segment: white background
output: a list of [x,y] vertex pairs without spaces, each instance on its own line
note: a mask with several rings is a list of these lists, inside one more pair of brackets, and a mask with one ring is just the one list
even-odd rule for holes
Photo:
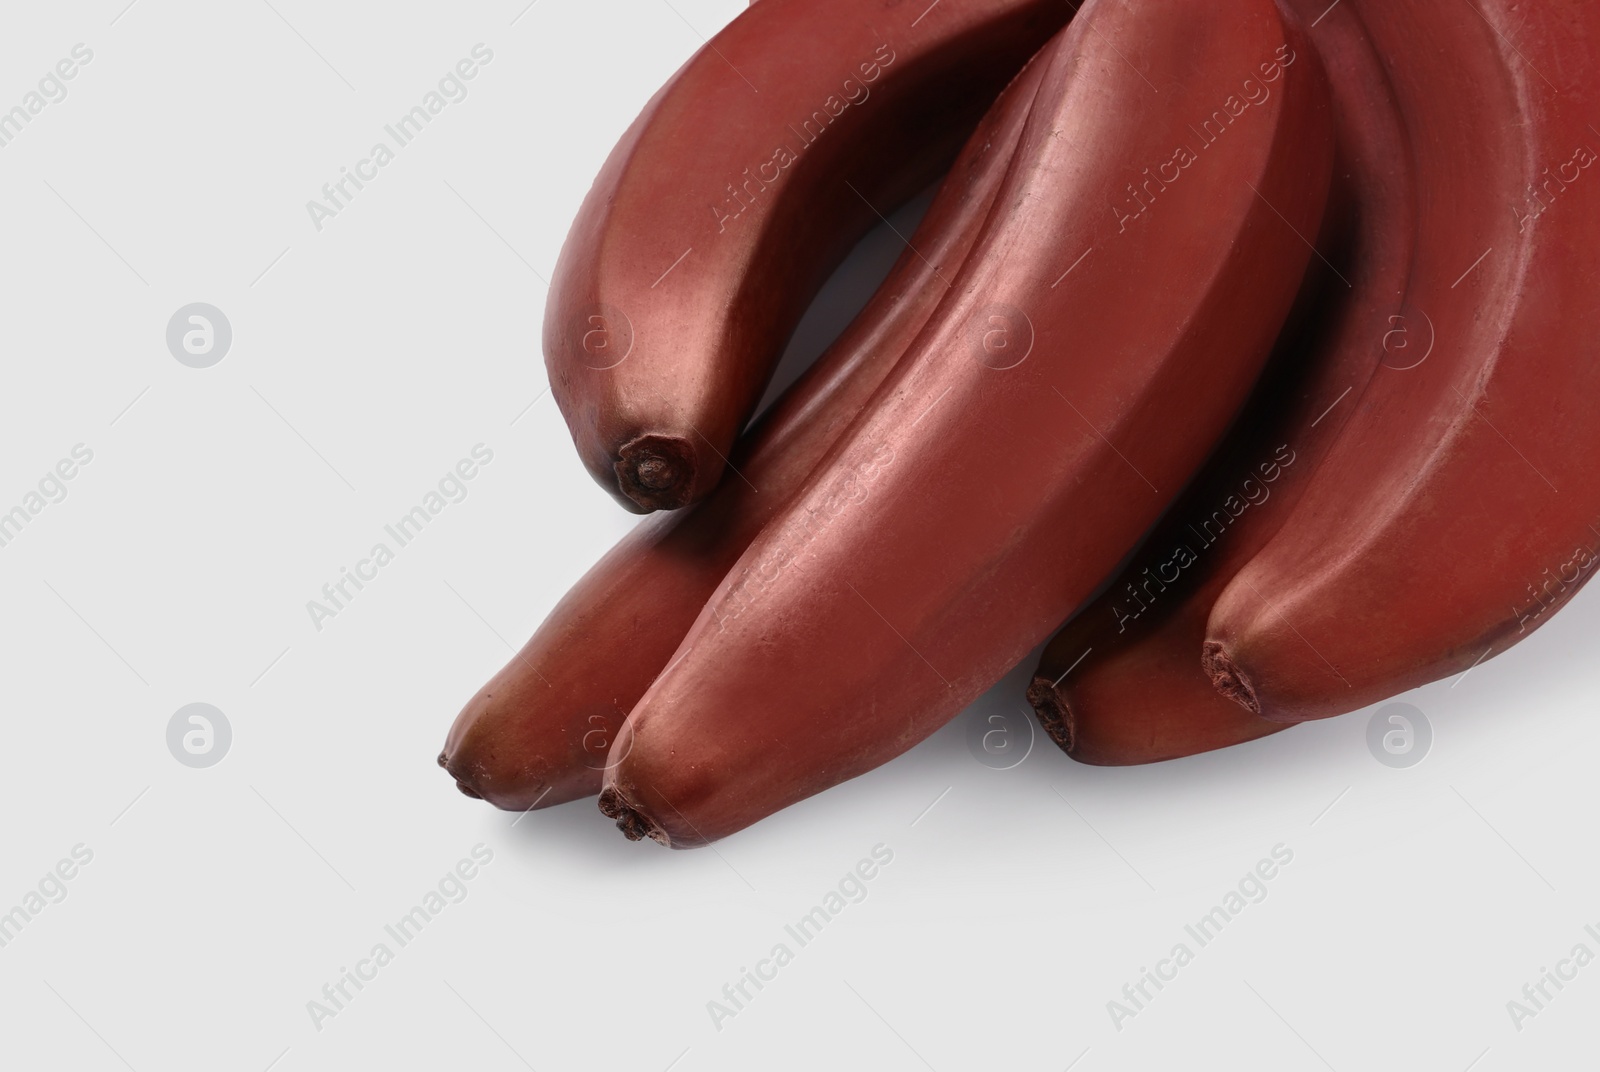
[[[326,5],[299,0],[101,0],[10,7],[0,47],[0,105],[9,108],[80,41],[95,58],[1,154],[6,389],[0,399],[0,510],[16,505],[79,442],[94,460],[0,555],[6,765],[0,911],[21,900],[80,842],[94,858],[0,954],[0,1063],[12,1068],[131,1069],[904,1069],[1516,1069],[1591,1066],[1600,966],[1590,967],[1519,1033],[1505,1004],[1600,924],[1600,873],[1594,847],[1598,593],[1584,595],[1533,640],[1469,673],[1406,696],[1434,725],[1431,755],[1406,771],[1373,759],[1364,711],[1225,752],[1137,770],[1076,766],[1043,739],[1010,771],[978,763],[967,741],[992,713],[1020,720],[1022,671],[909,756],[707,849],[680,853],[624,841],[587,800],[518,819],[461,796],[433,762],[452,716],[601,551],[634,522],[584,475],[550,398],[536,346],[547,278],[570,219],[610,146],[655,88],[741,5],[730,0]],[[304,207],[480,41],[495,57],[454,104],[319,233]],[[452,506],[319,633],[305,607],[480,442],[495,452],[463,502]],[[1295,858],[1243,914],[1136,1017],[1115,1028],[1106,1006],[1280,842]],[[307,1006],[479,842],[494,861],[336,1017],[314,1026]],[[842,878],[880,842],[895,855],[854,903],[719,1031],[706,1008]],[[179,365],[164,340],[174,310],[199,300],[224,310],[235,336],[225,360],[205,371]],[[183,767],[166,748],[168,719],[189,702],[216,704],[233,726],[232,750],[211,769]],[[886,232],[871,239],[794,349],[812,354],[898,250]]]

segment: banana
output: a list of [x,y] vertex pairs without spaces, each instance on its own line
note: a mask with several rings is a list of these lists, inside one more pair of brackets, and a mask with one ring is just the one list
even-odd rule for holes
[[933,312],[978,235],[1014,151],[1038,85],[1041,66],[1034,62],[1003,92],[979,125],[881,288],[839,339],[742,439],[731,461],[737,472],[695,507],[646,519],[577,583],[523,648],[461,711],[439,758],[464,792],[513,811],[550,806],[599,792],[606,757],[624,718],[670,658],[712,592],[761,528],[794,493],[901,357]]
[[1217,693],[1195,662],[1214,600],[1235,575],[1267,543],[1297,501],[1355,407],[1352,398],[1375,374],[1384,351],[1376,342],[1401,310],[1416,241],[1417,195],[1406,136],[1385,70],[1350,4],[1327,10],[1326,0],[1295,0],[1292,5],[1307,23],[1320,19],[1311,35],[1328,72],[1338,130],[1334,199],[1327,230],[1307,278],[1318,284],[1314,308],[1273,359],[1268,373],[1222,449],[1109,588],[1062,629],[1046,648],[1027,694],[1051,738],[1074,758],[1091,764],[1120,765],[1171,759],[1258,738],[1285,727],[1256,717]]
[[806,488],[765,527],[711,599],[670,664],[636,706],[614,745],[599,804],[625,833],[682,848],[711,841],[900,754],[957,714],[1089,596],[1182,488],[1244,402],[1297,292],[1330,183],[1333,134],[1325,81],[1313,49],[1271,0],[1235,0],[1226,12],[1187,0],[1089,0],[1045,54],[1043,79],[1017,153],[982,234],[934,318]]
[[1600,10],[1584,0],[1551,0],[1534,6],[1498,0],[1456,5],[1403,0],[1363,0],[1355,5],[1386,63],[1407,125],[1423,198],[1418,243],[1404,308],[1388,331],[1392,357],[1373,379],[1316,478],[1276,536],[1223,591],[1209,616],[1203,665],[1221,692],[1271,721],[1290,722],[1336,715],[1450,674],[1463,673],[1528,636],[1588,580],[1600,551],[1600,478],[1594,467],[1600,435],[1587,403],[1600,391],[1600,365],[1588,351],[1598,322],[1594,283],[1600,263],[1600,134],[1591,126],[1600,58]]
[[880,216],[936,180],[1002,87],[1071,15],[1060,0],[971,0],[927,7],[894,0],[765,0],[746,9],[683,66],[645,108],[614,149],[575,218],[557,263],[546,305],[543,345],[551,387],[584,465],[624,506],[637,512],[676,508],[703,498],[720,480],[733,442],[751,416],[791,331],[831,269]]

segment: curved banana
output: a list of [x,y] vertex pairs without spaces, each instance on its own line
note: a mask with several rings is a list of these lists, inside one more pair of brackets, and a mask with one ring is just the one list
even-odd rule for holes
[[1339,714],[1481,663],[1528,636],[1587,581],[1600,557],[1600,425],[1589,410],[1600,389],[1600,364],[1588,353],[1597,324],[1596,278],[1600,265],[1600,135],[1593,127],[1600,66],[1600,10],[1587,0],[1480,0],[1455,5],[1406,0],[1352,0],[1385,60],[1410,137],[1422,196],[1419,240],[1404,307],[1387,330],[1390,357],[1364,393],[1316,479],[1279,532],[1221,594],[1209,618],[1203,663],[1220,691],[1269,720],[1297,721]]
[[1090,0],[1045,54],[1048,65],[1019,149],[982,234],[933,320],[805,490],[764,529],[702,612],[676,656],[635,708],[615,745],[600,803],[626,833],[681,847],[709,842],[902,753],[958,713],[1089,596],[1186,483],[1246,399],[1297,291],[1310,251],[1300,235],[1318,231],[1330,179],[1333,123],[1316,53],[1271,0],[1234,0],[1225,11],[1188,0]]
[[745,10],[682,67],[646,107],[610,155],[570,228],[546,300],[543,346],[552,390],[586,468],[626,507],[639,512],[680,507],[703,498],[720,480],[733,442],[750,418],[792,330],[833,267],[880,216],[935,181],[999,91],[1073,12],[1059,0],[966,0],[925,9],[895,0],[766,0]]
[[829,350],[793,385],[740,443],[732,462],[740,476],[724,481],[706,500],[685,510],[648,518],[585,574],[518,653],[457,715],[439,760],[464,792],[510,810],[547,807],[599,792],[610,747],[629,711],[667,663],[711,594],[766,522],[793,496],[926,324],[978,235],[1009,164],[1038,85],[1040,65],[1034,62],[1006,89],[977,128],[880,290]]
[[1357,405],[1352,400],[1376,372],[1385,350],[1374,344],[1401,310],[1417,234],[1417,195],[1406,134],[1387,76],[1351,4],[1328,10],[1325,0],[1293,0],[1327,68],[1339,127],[1334,204],[1322,238],[1307,280],[1316,283],[1307,317],[1286,335],[1255,396],[1203,473],[1103,595],[1073,618],[1046,647],[1027,695],[1047,732],[1072,758],[1097,765],[1124,765],[1176,758],[1255,739],[1285,727],[1256,717],[1217,693],[1196,663],[1213,603],[1235,574],[1267,543],[1288,515]]

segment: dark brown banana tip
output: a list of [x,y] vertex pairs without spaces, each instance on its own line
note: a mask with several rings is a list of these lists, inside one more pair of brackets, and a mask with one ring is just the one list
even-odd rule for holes
[[450,761],[447,751],[441,751],[437,758],[438,765],[445,770],[455,781],[457,789],[464,795],[474,799],[483,799],[481,794],[460,778],[450,766]]
[[1221,643],[1209,641],[1204,644],[1202,663],[1216,690],[1225,697],[1234,701],[1259,716],[1261,708],[1253,686],[1229,655]]
[[694,486],[695,466],[692,445],[679,437],[656,435],[642,435],[621,448],[615,470],[620,491],[643,511],[678,509],[688,504]]
[[615,787],[606,787],[599,796],[598,804],[602,813],[616,821],[617,828],[631,841],[638,841],[648,837],[664,845],[668,844],[665,832],[658,829],[641,813],[627,803]]
[[1072,710],[1055,687],[1055,683],[1041,675],[1035,678],[1026,693],[1028,701],[1033,708],[1042,726],[1054,742],[1064,751],[1071,755],[1075,741],[1075,724]]

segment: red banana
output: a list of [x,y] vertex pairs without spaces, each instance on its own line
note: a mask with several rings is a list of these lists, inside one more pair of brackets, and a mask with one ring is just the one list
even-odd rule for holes
[[631,510],[673,509],[701,499],[717,484],[733,443],[755,408],[791,331],[832,268],[878,217],[933,182],[1004,84],[1072,13],[1061,0],[970,0],[928,7],[894,0],[765,0],[741,13],[659,91],[614,149],[572,224],[547,297],[543,342],[551,388],[590,474]]
[[976,238],[1013,153],[1038,84],[1040,64],[1026,67],[980,123],[887,279],[850,327],[741,441],[731,462],[739,475],[726,480],[703,502],[687,510],[646,519],[577,583],[513,660],[468,703],[455,720],[440,759],[464,791],[508,810],[550,806],[598,792],[609,747],[628,712],[670,658],[702,607],[749,543],[831,447],[926,323]]
[[1408,342],[1405,361],[1379,371],[1321,470],[1282,529],[1221,594],[1210,616],[1203,662],[1220,691],[1272,721],[1298,721],[1342,713],[1475,665],[1527,636],[1590,577],[1600,551],[1600,427],[1588,407],[1600,391],[1600,365],[1588,350],[1598,325],[1595,285],[1600,264],[1600,134],[1594,127],[1600,54],[1600,12],[1590,0],[1431,2],[1413,0],[1352,0],[1385,60],[1410,134],[1422,198],[1418,247],[1403,309],[1391,332]]
[[1416,193],[1405,133],[1385,71],[1351,5],[1327,10],[1326,0],[1295,0],[1293,5],[1308,22],[1321,17],[1311,35],[1328,71],[1339,132],[1332,225],[1318,245],[1328,264],[1313,261],[1311,275],[1322,291],[1306,322],[1288,339],[1220,452],[1107,591],[1063,628],[1046,648],[1027,694],[1049,735],[1074,758],[1091,764],[1122,765],[1170,759],[1252,740],[1285,727],[1258,718],[1217,693],[1197,662],[1213,602],[1235,574],[1265,545],[1293,507],[1356,405],[1351,397],[1369,382],[1385,352],[1377,342],[1401,308],[1416,237]]
[[1310,251],[1299,235],[1317,232],[1330,179],[1333,126],[1317,56],[1272,0],[1235,0],[1225,12],[1190,0],[1090,0],[1045,54],[1048,64],[1018,151],[981,236],[932,321],[804,491],[763,530],[708,604],[670,665],[636,706],[614,748],[600,804],[626,834],[684,848],[714,840],[906,751],[981,694],[1088,597],[1188,480],[1246,398],[1294,297]]

